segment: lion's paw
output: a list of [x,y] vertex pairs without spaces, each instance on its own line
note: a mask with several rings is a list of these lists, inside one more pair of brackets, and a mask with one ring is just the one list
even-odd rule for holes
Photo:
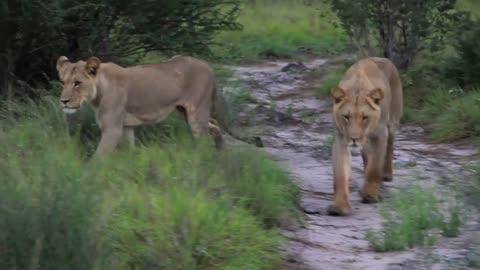
[[379,194],[373,194],[362,192],[360,192],[360,194],[362,198],[362,203],[367,203],[365,204],[372,203],[376,203],[381,201],[382,199],[381,195]]
[[385,176],[380,179],[384,182],[392,182],[393,181],[392,177]]
[[351,214],[351,208],[349,207],[339,207],[334,205],[330,205],[327,207],[327,211],[328,215],[335,216],[347,216]]

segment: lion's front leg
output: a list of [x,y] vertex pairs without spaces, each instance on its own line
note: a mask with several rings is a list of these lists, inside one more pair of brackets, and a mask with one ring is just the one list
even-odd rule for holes
[[123,131],[121,127],[113,127],[106,129],[102,130],[102,136],[99,144],[94,155],[95,157],[102,156],[109,153],[113,151],[120,141],[123,135]]
[[132,147],[135,145],[135,136],[134,127],[130,127],[124,126],[123,128],[122,141]]
[[332,158],[334,178],[334,203],[328,207],[327,211],[331,215],[339,215],[344,216],[350,214],[351,210],[349,199],[349,186],[350,164],[350,158],[348,150],[347,145],[343,144],[341,138],[336,138],[334,146],[332,150]]
[[386,154],[384,163],[383,170],[382,180],[386,182],[391,182],[393,179],[393,161],[394,141],[394,133],[393,131],[389,129],[388,139],[386,149]]
[[366,152],[368,162],[367,163],[365,173],[365,180],[363,188],[360,192],[362,199],[363,203],[374,203],[380,201],[381,197],[380,191],[380,187],[382,182],[383,170],[385,161],[387,142],[387,138],[383,136],[379,136],[379,137],[372,141],[368,148]]

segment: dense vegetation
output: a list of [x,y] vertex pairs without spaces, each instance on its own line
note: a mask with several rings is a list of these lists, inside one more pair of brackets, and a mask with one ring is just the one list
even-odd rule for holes
[[[58,108],[55,60],[62,54],[76,61],[91,55],[125,64],[156,61],[172,54],[183,53],[199,55],[216,63],[245,61],[263,57],[297,58],[306,53],[327,54],[350,54],[357,58],[368,53],[390,57],[401,67],[407,105],[403,121],[412,121],[425,126],[435,141],[480,137],[480,54],[477,43],[480,27],[478,2],[465,0],[380,1],[374,6],[372,1],[300,0],[191,0],[181,1],[121,0],[7,0],[0,3],[0,102],[10,102],[0,112],[0,172],[0,269],[278,269],[281,259],[279,247],[283,239],[277,231],[281,225],[295,218],[299,192],[286,173],[267,156],[249,147],[232,147],[223,152],[215,152],[210,142],[192,143],[188,127],[175,115],[162,124],[141,128],[138,132],[138,148],[121,149],[109,158],[98,163],[90,162],[90,156],[100,137],[89,107],[68,118]],[[427,242],[423,230],[437,227],[455,233],[460,221],[453,218],[412,229],[403,223],[392,222],[383,232],[384,238],[372,239],[372,245],[381,250],[396,249],[391,240],[402,247]],[[333,68],[324,78],[318,96],[327,95],[352,59]],[[392,203],[408,221],[425,222],[424,217],[410,211],[404,197]],[[233,119],[245,96],[226,96],[229,117]],[[215,65],[222,84],[226,83],[229,72]],[[418,199],[430,207],[431,198],[418,194]],[[414,3],[424,3],[420,9],[412,8]]]
[[106,0],[30,0],[26,1],[16,0],[7,0],[0,3],[0,32],[2,37],[0,41],[0,96],[4,99],[10,99],[27,94],[38,94],[37,88],[41,86],[49,88],[48,81],[56,79],[55,62],[60,55],[65,55],[75,61],[94,55],[99,56],[103,61],[113,60],[117,62],[130,63],[147,53],[153,51],[165,54],[180,53],[208,53],[213,36],[217,31],[238,29],[242,26],[235,21],[239,8],[238,0],[172,1],[167,0],[157,1],[144,0],[128,1]]
[[[372,55],[389,57],[400,68],[405,92],[406,106],[402,122],[415,122],[425,127],[433,141],[438,142],[468,138],[480,138],[479,121],[480,110],[477,105],[479,98],[478,87],[480,75],[480,54],[477,44],[480,26],[478,18],[478,7],[475,1],[464,0],[426,1],[360,1],[352,2],[331,0],[332,10],[340,19],[355,48],[355,58]],[[349,63],[340,64],[328,74],[319,90],[320,97],[328,94],[330,88],[338,81]]]
[[139,144],[135,149],[122,149],[108,159],[92,162],[84,156],[89,144],[87,137],[80,144],[78,130],[68,125],[65,116],[54,100],[46,99],[36,104],[22,105],[14,111],[22,117],[4,119],[0,123],[0,145],[3,154],[0,163],[1,174],[0,201],[0,269],[151,269],[246,269],[276,269],[280,261],[278,249],[282,242],[277,227],[296,218],[296,207],[299,191],[286,174],[268,156],[250,148],[234,147],[218,153],[209,140],[192,143],[184,127],[170,121],[153,130],[172,129],[177,136],[164,139],[161,145],[141,136]]

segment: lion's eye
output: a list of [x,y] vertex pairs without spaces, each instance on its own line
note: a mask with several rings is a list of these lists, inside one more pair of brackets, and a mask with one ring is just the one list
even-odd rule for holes
[[343,116],[346,121],[348,122],[350,118],[350,116],[349,115],[345,115]]
[[364,121],[368,120],[368,116],[363,116],[362,119]]
[[82,83],[79,81],[75,81],[74,84],[75,87],[80,85]]

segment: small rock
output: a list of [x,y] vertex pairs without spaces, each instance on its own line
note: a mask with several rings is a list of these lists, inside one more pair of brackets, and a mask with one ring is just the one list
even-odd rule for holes
[[280,70],[283,72],[300,71],[302,71],[308,68],[300,61],[295,63],[290,63],[285,66]]
[[307,214],[320,214],[322,210],[322,209],[318,204],[314,203],[302,203],[301,206],[302,211]]

